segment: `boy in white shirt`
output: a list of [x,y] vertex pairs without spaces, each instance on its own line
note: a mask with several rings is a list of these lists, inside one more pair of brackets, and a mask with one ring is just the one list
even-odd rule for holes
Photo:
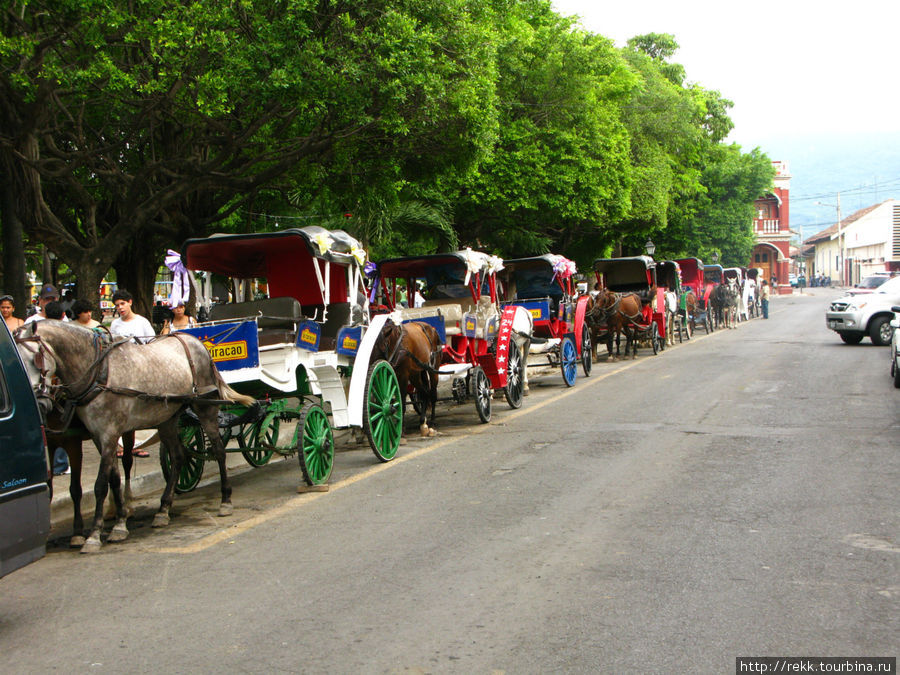
[[[120,289],[115,292],[112,299],[119,316],[110,325],[110,334],[114,337],[125,337],[134,338],[143,343],[148,341],[156,336],[153,328],[148,319],[132,311],[133,296],[126,290]],[[123,433],[122,440],[123,452],[129,452],[135,457],[144,458],[149,457],[149,453],[141,449],[134,449],[134,431]]]

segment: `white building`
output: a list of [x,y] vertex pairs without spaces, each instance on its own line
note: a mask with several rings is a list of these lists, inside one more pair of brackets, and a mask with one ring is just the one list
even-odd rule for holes
[[831,226],[805,240],[804,245],[813,249],[805,254],[812,268],[809,274],[830,277],[834,283],[841,283],[841,260],[844,260],[844,285],[856,284],[860,279],[877,271],[900,271],[900,200],[890,199],[859,210]]

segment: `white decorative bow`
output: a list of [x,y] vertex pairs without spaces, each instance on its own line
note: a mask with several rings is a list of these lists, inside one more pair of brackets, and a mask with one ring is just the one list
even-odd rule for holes
[[187,304],[190,293],[190,273],[182,262],[180,254],[176,251],[169,249],[165,258],[165,265],[173,272],[173,279],[172,290],[168,300],[171,307],[176,307],[181,304]]

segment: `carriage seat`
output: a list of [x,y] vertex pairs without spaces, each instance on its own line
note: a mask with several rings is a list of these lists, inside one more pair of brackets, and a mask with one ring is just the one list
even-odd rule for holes
[[256,318],[259,331],[258,338],[260,347],[270,345],[287,343],[292,344],[296,338],[296,324],[303,319],[300,303],[292,297],[278,297],[244,302],[213,305],[209,313],[209,320],[214,321],[249,319]]
[[[471,302],[464,303],[457,299],[450,298],[444,299],[426,300],[421,308],[415,308],[411,311],[422,310],[430,310],[439,309],[445,323],[446,336],[461,335],[461,330],[459,324],[465,312],[471,311],[473,306]],[[404,318],[406,318],[405,312],[412,310],[404,309]]]

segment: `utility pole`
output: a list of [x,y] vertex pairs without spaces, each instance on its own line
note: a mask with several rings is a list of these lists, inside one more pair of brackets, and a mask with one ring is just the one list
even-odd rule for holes
[[846,262],[844,240],[842,229],[841,207],[840,196],[840,192],[837,192],[837,204],[836,202],[837,216],[838,242],[840,255],[841,275],[842,285],[847,285],[846,280]]

